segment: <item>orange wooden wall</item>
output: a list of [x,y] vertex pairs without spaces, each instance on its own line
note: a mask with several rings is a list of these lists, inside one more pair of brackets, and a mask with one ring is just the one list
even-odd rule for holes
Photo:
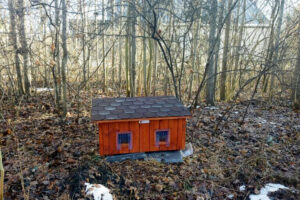
[[[186,123],[186,118],[181,118],[179,119],[170,119],[154,120],[150,120],[150,123],[140,124],[139,121],[112,122],[104,123],[98,123],[99,131],[99,149],[100,155],[109,155],[126,153],[145,152],[155,151],[176,150],[184,149],[185,145]],[[117,149],[117,141],[116,137],[118,132],[128,132],[132,132],[132,149],[125,148]],[[169,145],[165,145],[157,147],[155,144],[155,131],[160,129],[169,129],[170,138]]]

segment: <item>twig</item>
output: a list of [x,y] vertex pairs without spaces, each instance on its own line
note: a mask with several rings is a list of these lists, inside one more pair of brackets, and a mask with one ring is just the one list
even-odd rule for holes
[[3,197],[4,191],[4,170],[2,160],[2,156],[1,147],[0,149],[0,200],[2,200],[5,198]]

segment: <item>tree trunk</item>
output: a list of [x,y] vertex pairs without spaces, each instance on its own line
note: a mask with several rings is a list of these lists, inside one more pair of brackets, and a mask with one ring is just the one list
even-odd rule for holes
[[158,61],[157,56],[157,44],[155,41],[154,46],[154,62],[153,71],[152,75],[153,73],[152,82],[153,82],[152,87],[152,95],[155,96],[156,94],[156,89],[157,73],[157,59]]
[[3,198],[4,192],[4,170],[2,160],[2,156],[1,147],[0,149],[0,200],[4,200],[4,196]]
[[63,116],[65,119],[67,112],[67,92],[66,73],[66,68],[68,56],[67,47],[67,35],[66,31],[67,25],[67,11],[66,4],[65,0],[61,0],[62,6],[62,47],[63,51],[62,66],[61,71],[62,69],[62,76],[63,102]]
[[29,52],[27,42],[25,29],[24,22],[25,24],[24,1],[22,0],[18,0],[18,13],[20,21],[19,24],[19,34],[21,46],[21,52],[23,59],[23,71],[24,79],[25,93],[28,95],[30,95],[30,83],[28,75],[28,70],[29,64],[28,66],[29,61],[28,52]]
[[9,12],[10,14],[10,35],[9,33],[10,38],[10,42],[13,46],[14,51],[15,63],[16,70],[17,76],[18,87],[19,95],[23,95],[24,93],[21,71],[20,66],[20,61],[18,55],[17,35],[16,30],[16,22],[15,15],[16,17],[15,11],[16,13],[14,2],[14,0],[10,0],[12,1],[8,1]]
[[136,31],[135,25],[136,23],[135,4],[135,0],[133,0],[130,4],[129,6],[131,10],[131,14],[130,17],[132,18],[131,21],[131,53],[130,78],[130,96],[133,97],[135,96],[135,92],[136,86],[135,87],[136,69]]
[[[283,15],[285,0],[281,0],[279,13],[278,20],[277,28],[275,38],[275,42],[274,49],[275,47],[274,54],[272,64],[274,66],[273,69],[273,73],[277,73],[276,72],[276,68],[278,68],[278,60],[279,48],[280,36],[282,23],[283,19]],[[271,76],[269,91],[269,96],[271,97],[273,96],[274,88],[274,83],[275,75],[273,74]]]
[[206,103],[212,105],[214,105],[214,98],[215,94],[214,87],[214,71],[215,73],[214,66],[214,49],[216,37],[215,36],[216,32],[216,28],[217,8],[218,4],[217,0],[211,0],[210,11],[210,22],[209,41],[209,50],[208,54],[209,58],[208,63],[207,76],[208,78],[206,86]]
[[60,96],[61,92],[60,88],[60,67],[59,62],[60,64],[59,57],[59,11],[59,4],[58,0],[55,0],[55,34],[54,43],[52,47],[52,58],[54,62],[54,64],[52,67],[52,73],[55,91],[55,102],[57,109],[60,109]]
[[86,67],[87,69],[86,56],[86,44],[85,33],[86,33],[85,29],[86,25],[85,20],[85,5],[84,7],[85,2],[84,0],[80,0],[80,8],[81,26],[81,33],[82,53],[82,62],[83,78],[83,82],[85,83],[87,79],[87,75],[86,77],[87,72]]
[[[216,93],[217,76],[219,65],[219,59],[220,43],[221,43],[219,38],[217,38],[217,41],[215,51],[216,51],[215,56],[215,73],[214,80],[215,78],[214,83],[214,90]],[[218,19],[218,32],[221,32],[223,25],[222,23],[224,19],[224,14],[225,0],[221,0],[219,8],[220,7]]]
[[231,21],[231,11],[230,11],[232,4],[232,0],[229,0],[228,3],[227,9],[228,11],[228,17],[226,21],[225,36],[224,41],[224,45],[222,63],[222,69],[220,85],[220,100],[225,100],[226,96],[226,88],[227,70],[229,47],[229,40]]
[[235,89],[236,81],[237,71],[239,67],[240,55],[241,45],[243,32],[244,30],[245,19],[246,7],[246,0],[244,0],[243,3],[243,10],[241,22],[239,30],[237,45],[236,50],[234,64],[234,73],[232,81],[232,91],[233,93]]
[[146,37],[145,39],[146,35],[145,30],[143,32],[143,40],[142,38],[143,46],[143,77],[144,93],[146,97],[147,95],[147,68],[146,63],[147,65],[146,60]]
[[292,82],[293,86],[292,98],[294,102],[295,108],[300,109],[300,24],[298,21],[298,51],[296,63],[294,71],[293,84]]
[[[104,34],[105,34],[104,28],[103,26],[103,31],[102,44],[102,48],[103,64],[103,75],[102,79],[103,83],[103,87],[102,89],[104,93],[106,90],[106,73],[105,58],[105,38]],[[104,16],[105,9],[104,4],[104,0],[102,0],[102,25],[105,26],[105,14]]]

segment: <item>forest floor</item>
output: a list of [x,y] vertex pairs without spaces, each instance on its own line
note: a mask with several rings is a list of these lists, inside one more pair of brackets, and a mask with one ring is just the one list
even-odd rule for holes
[[[53,106],[53,96],[46,91],[17,104],[5,98],[2,105],[0,124],[0,143],[3,155],[3,160],[5,172],[5,182],[4,187],[5,199],[85,199],[85,182],[102,184],[111,189],[113,195],[119,199],[247,199],[250,193],[255,194],[267,183],[280,183],[290,188],[290,192],[286,192],[284,199],[297,199],[300,187],[299,180],[300,158],[300,114],[281,102],[251,101],[249,108],[243,124],[241,125],[242,117],[249,102],[227,103],[219,103],[214,107],[206,107],[202,105],[193,112],[193,117],[187,122],[187,141],[192,143],[194,150],[194,154],[184,159],[184,164],[166,164],[153,161],[126,161],[119,163],[107,163],[98,153],[98,142],[97,127],[90,122],[90,95],[82,95],[80,118],[76,113],[77,102],[71,102],[68,116],[65,122],[61,121]],[[230,112],[219,122],[222,116],[230,106]],[[214,131],[218,123],[218,132]]]

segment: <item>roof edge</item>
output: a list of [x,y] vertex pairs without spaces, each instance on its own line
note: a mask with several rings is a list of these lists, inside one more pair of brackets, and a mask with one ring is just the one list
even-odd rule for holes
[[192,118],[192,115],[189,115],[185,116],[175,116],[159,117],[142,118],[135,118],[121,119],[105,120],[92,120],[92,123],[110,123],[119,122],[132,121],[149,120],[154,120],[171,119],[184,119],[182,118],[188,119]]

